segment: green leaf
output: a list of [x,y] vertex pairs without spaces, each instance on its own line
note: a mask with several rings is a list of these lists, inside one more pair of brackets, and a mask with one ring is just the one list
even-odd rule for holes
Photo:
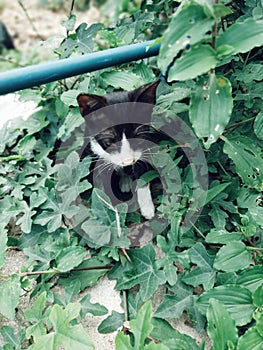
[[[103,269],[103,267],[110,263],[109,262],[106,258],[105,261],[101,261],[95,257],[89,259],[84,261],[78,267],[83,270],[76,271],[72,271],[70,275],[64,278],[60,276],[59,283],[60,284],[66,287],[72,284],[72,283],[76,283],[80,282],[80,289],[83,290],[87,287],[90,287],[96,284],[97,284],[99,278],[105,275],[105,273],[109,271],[108,270],[107,268]],[[101,269],[93,269],[91,268],[95,266],[97,267],[101,267]]]
[[43,313],[47,299],[46,292],[41,293],[34,302],[33,305],[34,306],[30,309],[25,310],[24,314],[27,321],[32,323],[33,322],[37,321],[37,322],[42,320],[45,316],[44,317]]
[[79,303],[69,303],[64,310],[60,305],[55,304],[52,308],[49,317],[51,324],[52,322],[53,329],[50,333],[41,336],[37,338],[36,342],[32,345],[31,350],[53,350],[62,347],[66,350],[90,350],[95,348],[81,325],[69,325],[70,321],[71,321],[78,317],[81,307]]
[[170,82],[174,80],[183,81],[195,78],[200,75],[208,72],[210,69],[215,68],[218,62],[215,51],[208,45],[195,45],[185,52],[184,52],[180,58],[175,61],[175,62],[169,70],[168,77],[168,81]]
[[151,323],[152,311],[152,305],[150,299],[140,308],[136,316],[136,318],[130,321],[130,331],[133,333],[134,341],[131,346],[131,340],[129,336],[119,332],[116,338],[116,349],[119,350],[127,349],[132,350],[142,349],[157,350],[168,350],[167,346],[160,344],[155,344],[152,342],[146,345],[145,344],[146,340],[153,328]]
[[71,201],[73,201],[83,192],[87,190],[93,186],[88,182],[86,178],[89,173],[90,163],[91,165],[91,159],[88,157],[84,158],[80,163],[79,155],[75,152],[71,152],[68,156],[63,164],[59,164],[57,168],[57,175],[56,190],[58,193],[58,197],[65,198],[71,198]]
[[225,285],[216,287],[204,293],[198,298],[197,302],[197,306],[202,314],[206,314],[209,304],[209,299],[213,298],[225,305],[231,316],[235,321],[237,326],[241,326],[246,324],[250,322],[255,308],[252,303],[252,295],[250,291],[246,288],[242,286],[238,285]]
[[95,188],[92,193],[92,202],[91,213],[92,217],[84,222],[81,227],[84,232],[84,236],[86,235],[88,240],[92,243],[98,246],[106,246],[108,245],[121,247],[125,247],[129,246],[130,242],[126,235],[129,232],[125,224],[125,220],[127,212],[127,204],[123,203],[113,206],[109,198],[102,190]]
[[130,343],[130,338],[129,336],[124,334],[121,332],[119,332],[116,337],[115,341],[116,349],[119,350],[130,350],[134,349]]
[[189,350],[187,349],[196,350],[201,350],[203,347],[197,345],[195,340],[191,337],[185,334],[180,333],[180,332],[172,327],[167,321],[156,318],[153,318],[152,321],[153,329],[151,333],[152,337],[160,341],[167,346],[169,350]]
[[209,337],[212,341],[214,350],[220,350],[229,348],[229,343],[231,343],[233,349],[235,348],[238,338],[238,334],[236,326],[234,321],[231,317],[230,313],[223,304],[214,299],[210,299],[210,303],[206,314],[208,323],[207,330]]
[[101,73],[101,77],[105,82],[107,85],[111,85],[115,88],[121,88],[125,90],[129,91],[133,89],[142,85],[143,83],[142,78],[137,75],[131,72],[122,71],[110,70],[112,71]]
[[76,34],[73,34],[69,35],[69,37],[64,40],[58,49],[58,53],[60,53],[60,58],[65,58],[69,57],[72,53],[76,52],[79,54],[91,53],[94,47],[93,38],[100,29],[101,29],[103,25],[98,23],[94,24],[87,28],[87,24],[86,23],[82,23],[76,30]]
[[253,293],[263,282],[263,266],[261,265],[257,265],[259,266],[254,266],[240,272],[238,277],[236,283],[244,286],[248,289]]
[[257,330],[262,338],[263,336],[263,315],[262,308],[261,308],[257,310],[256,311],[254,314],[254,319],[256,320],[256,324]]
[[26,122],[26,124],[23,120],[24,127],[27,131],[27,135],[31,135],[35,134],[49,125],[49,123],[46,119],[47,114],[47,110],[45,109],[41,109],[30,116]]
[[178,281],[177,284],[172,288],[174,289],[176,294],[172,295],[165,295],[162,302],[159,306],[156,311],[155,316],[159,318],[180,318],[183,312],[187,310],[192,306],[192,299],[193,297],[192,292],[192,288],[189,287],[185,285]]
[[237,242],[228,242],[225,246],[221,247],[216,255],[214,263],[214,268],[218,270],[229,272],[234,272],[248,267],[252,262],[252,257],[251,253],[247,250],[246,245],[242,242],[235,241]]
[[[80,114],[78,108],[74,108],[69,111],[66,116],[63,123],[59,129],[57,137],[63,141],[67,140],[68,137],[73,133],[76,128],[83,124],[83,118]],[[72,93],[72,91],[76,91],[78,96],[79,92],[75,90],[70,90],[63,93],[68,95],[64,96],[66,95],[63,96],[63,101],[70,103],[69,93],[73,94]],[[75,96],[75,101],[77,101],[77,96]],[[70,143],[66,146],[71,146]],[[64,143],[63,146],[65,146],[66,145]]]
[[65,248],[60,252],[56,258],[57,267],[56,268],[61,272],[66,272],[71,270],[75,267],[80,265],[85,257],[87,256],[87,253],[85,248],[80,246],[72,246]]
[[251,327],[253,328],[248,329],[245,334],[240,337],[238,344],[237,350],[262,350],[263,338],[258,332],[256,327]]
[[23,203],[24,211],[23,210],[23,215],[18,219],[16,223],[19,225],[21,225],[21,228],[24,233],[30,233],[31,231],[32,225],[33,219],[32,221],[32,216],[33,216],[38,212],[31,209],[27,204],[25,201],[22,201],[21,204]]
[[201,78],[197,83],[191,97],[190,104],[189,117],[197,136],[203,139],[205,147],[208,148],[214,143],[223,132],[225,127],[229,121],[232,112],[233,102],[231,93],[232,89],[229,80],[222,76],[217,76],[214,74],[209,74],[209,76]]
[[18,276],[14,275],[9,279],[1,282],[0,285],[0,313],[7,318],[12,319],[14,319],[15,315],[15,308],[17,307],[19,300],[20,295],[22,290],[20,284],[20,279]]
[[207,243],[220,244],[226,244],[235,241],[241,241],[243,238],[244,237],[242,233],[234,232],[228,232],[227,230],[218,228],[217,228],[210,230],[206,236],[205,240]]
[[256,290],[253,294],[253,304],[258,308],[262,308],[263,306],[263,284],[261,284]]
[[1,334],[4,342],[6,343],[2,349],[7,350],[20,350],[22,347],[22,343],[25,339],[25,335],[24,331],[20,329],[18,333],[19,334],[14,334],[14,329],[9,326],[5,326],[5,325],[1,327]]
[[87,294],[79,301],[81,305],[81,310],[80,315],[83,319],[85,317],[87,313],[90,313],[95,316],[101,316],[107,314],[108,311],[106,307],[98,303],[92,303],[90,302],[91,296],[90,294]]
[[0,222],[0,243],[1,241],[0,248],[0,269],[4,265],[6,257],[7,242],[7,229],[5,229],[6,224]]
[[31,326],[27,327],[26,332],[26,339],[30,339],[32,336],[35,341],[39,336],[45,335],[46,333],[46,329],[43,324],[43,323],[46,318],[44,311],[47,299],[46,292],[43,292],[35,301],[32,308],[30,309],[25,310],[25,317]]
[[163,36],[160,52],[158,58],[158,65],[162,73],[165,74],[168,66],[173,60],[181,50],[183,50],[189,45],[193,45],[201,40],[206,32],[211,29],[215,19],[207,17],[207,16],[202,5],[196,4],[191,4],[176,12]]
[[196,286],[203,284],[205,289],[209,289],[213,287],[216,274],[212,267],[213,265],[214,258],[209,255],[204,247],[201,243],[196,243],[189,251],[189,257],[191,262],[198,266],[194,269],[186,272],[183,277],[182,280],[184,283],[189,284],[195,287]]
[[212,201],[212,199],[216,197],[219,194],[224,191],[224,189],[230,185],[230,182],[226,183],[222,183],[214,186],[207,191],[207,195],[205,203],[205,205]]
[[254,125],[254,131],[257,137],[261,140],[263,140],[263,111],[262,111],[258,113],[255,120]]
[[130,321],[130,328],[133,334],[135,339],[134,344],[135,349],[139,349],[143,347],[147,336],[150,334],[153,327],[151,323],[152,307],[151,301],[147,301],[140,309],[137,314],[136,319]]
[[125,316],[124,313],[120,313],[113,310],[110,316],[109,316],[105,319],[102,322],[99,326],[98,329],[99,332],[103,334],[108,333],[110,333],[117,330],[118,328],[122,327],[125,320]]
[[60,228],[63,216],[69,219],[73,217],[78,211],[78,207],[72,204],[71,205],[72,199],[71,197],[63,196],[60,198],[56,197],[57,194],[53,188],[49,192],[46,188],[41,191],[47,198],[46,202],[42,205],[42,209],[46,209],[35,218],[34,223],[43,226],[47,224],[47,228],[48,232],[53,232]]
[[84,230],[88,237],[88,239],[95,243],[96,245],[101,246],[106,246],[110,244],[111,235],[111,231],[110,227],[100,222],[99,220],[95,219],[89,219],[83,223],[81,227]]
[[249,18],[243,22],[235,23],[224,31],[221,35],[217,37],[216,45],[219,50],[220,46],[227,45],[233,47],[232,55],[239,53],[243,53],[249,51],[255,47],[262,46],[263,40],[263,21],[257,21],[251,18]]
[[224,137],[225,144],[223,150],[233,161],[235,163],[237,172],[242,179],[245,184],[261,192],[263,188],[263,160],[261,157],[261,150],[254,145],[250,138],[243,136],[237,135],[232,137],[226,138]]
[[156,290],[158,286],[165,283],[165,276],[164,272],[159,269],[156,265],[155,257],[156,253],[152,245],[149,244],[141,248],[133,249],[128,252],[128,253],[132,262],[126,261],[123,267],[120,263],[110,271],[109,276],[110,279],[117,279],[116,288],[120,290],[123,289],[128,289],[136,285],[140,284],[140,294],[143,301],[149,299]]

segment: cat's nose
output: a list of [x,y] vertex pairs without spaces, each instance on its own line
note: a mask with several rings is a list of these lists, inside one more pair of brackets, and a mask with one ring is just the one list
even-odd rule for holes
[[130,166],[134,164],[135,162],[136,161],[132,158],[128,159],[122,161],[122,166]]

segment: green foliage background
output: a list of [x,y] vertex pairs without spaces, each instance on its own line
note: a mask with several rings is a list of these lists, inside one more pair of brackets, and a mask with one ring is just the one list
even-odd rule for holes
[[[111,332],[122,326],[126,317],[131,321],[127,332],[120,332],[116,338],[116,349],[204,349],[204,344],[197,345],[194,340],[172,328],[166,319],[179,318],[186,311],[190,323],[199,332],[206,330],[213,344],[213,349],[263,349],[263,269],[262,265],[263,203],[262,193],[263,185],[263,68],[262,64],[263,22],[262,2],[255,0],[229,2],[223,1],[144,1],[104,1],[102,11],[106,13],[109,8],[114,8],[114,19],[106,16],[104,22],[90,26],[84,23],[75,29],[75,16],[71,13],[64,23],[67,35],[54,53],[57,59],[151,39],[161,42],[161,49],[158,57],[95,72],[21,92],[21,100],[35,100],[42,109],[13,129],[3,128],[0,132],[0,209],[2,214],[0,218],[0,266],[5,265],[5,251],[13,247],[23,251],[27,258],[27,265],[13,275],[0,274],[0,313],[9,320],[17,317],[19,298],[25,290],[35,300],[33,307],[19,315],[24,319],[17,335],[10,326],[2,326],[1,333],[5,343],[2,349],[56,349],[59,345],[66,349],[94,349],[93,344],[81,326],[81,320],[88,312],[100,316],[108,311],[101,305],[91,304],[88,293],[76,303],[78,294],[99,281],[104,274],[117,281],[116,289],[128,292],[126,316],[115,312],[99,326],[99,332]],[[169,125],[177,115],[192,129],[199,140],[206,158],[206,164],[200,164],[200,174],[208,166],[209,187],[201,215],[188,231],[181,234],[180,225],[193,196],[190,179],[191,164],[180,163],[182,156],[179,145],[166,145],[163,150],[177,167],[183,184],[182,201],[178,201],[172,177],[167,193],[156,201],[158,215],[168,217],[169,225],[148,244],[137,248],[129,248],[127,221],[139,224],[142,220],[138,214],[128,215],[126,205],[114,207],[102,191],[95,188],[86,205],[73,203],[80,194],[92,188],[86,178],[89,172],[90,158],[80,159],[75,151],[83,141],[81,130],[83,122],[77,107],[76,96],[81,92],[101,94],[118,89],[129,90],[156,79],[161,74],[166,76],[168,84],[163,81],[159,90],[153,121],[157,126]],[[60,150],[60,155],[65,161],[55,166],[50,156],[58,139],[70,146]],[[166,293],[154,313],[150,301],[159,286],[165,286]],[[11,221],[20,227],[20,233],[14,236],[9,229]],[[57,283],[65,289],[64,296],[59,296],[52,290]],[[76,225],[81,225],[88,239],[79,236]],[[19,53],[13,52],[13,60],[22,58]],[[153,174],[148,174],[147,182],[153,179]],[[161,163],[161,157],[156,157],[155,163]],[[6,64],[0,68],[12,68]]]

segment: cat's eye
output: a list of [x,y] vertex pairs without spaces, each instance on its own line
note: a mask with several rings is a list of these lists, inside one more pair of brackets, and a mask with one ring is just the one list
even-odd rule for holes
[[102,142],[104,147],[107,148],[113,145],[114,143],[114,139],[112,138],[105,138],[102,140],[100,141]]

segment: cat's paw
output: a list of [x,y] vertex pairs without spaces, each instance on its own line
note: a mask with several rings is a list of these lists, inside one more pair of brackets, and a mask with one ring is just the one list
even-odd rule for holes
[[127,193],[131,191],[132,183],[132,179],[130,177],[126,176],[121,176],[119,184],[121,192],[123,193]]
[[147,219],[149,220],[153,218],[155,213],[155,210],[151,195],[149,184],[137,190],[138,202],[142,216]]
[[144,218],[148,220],[152,219],[154,217],[155,213],[155,209],[153,204],[151,203],[149,203],[148,206],[143,206],[145,207],[141,208],[141,213]]

